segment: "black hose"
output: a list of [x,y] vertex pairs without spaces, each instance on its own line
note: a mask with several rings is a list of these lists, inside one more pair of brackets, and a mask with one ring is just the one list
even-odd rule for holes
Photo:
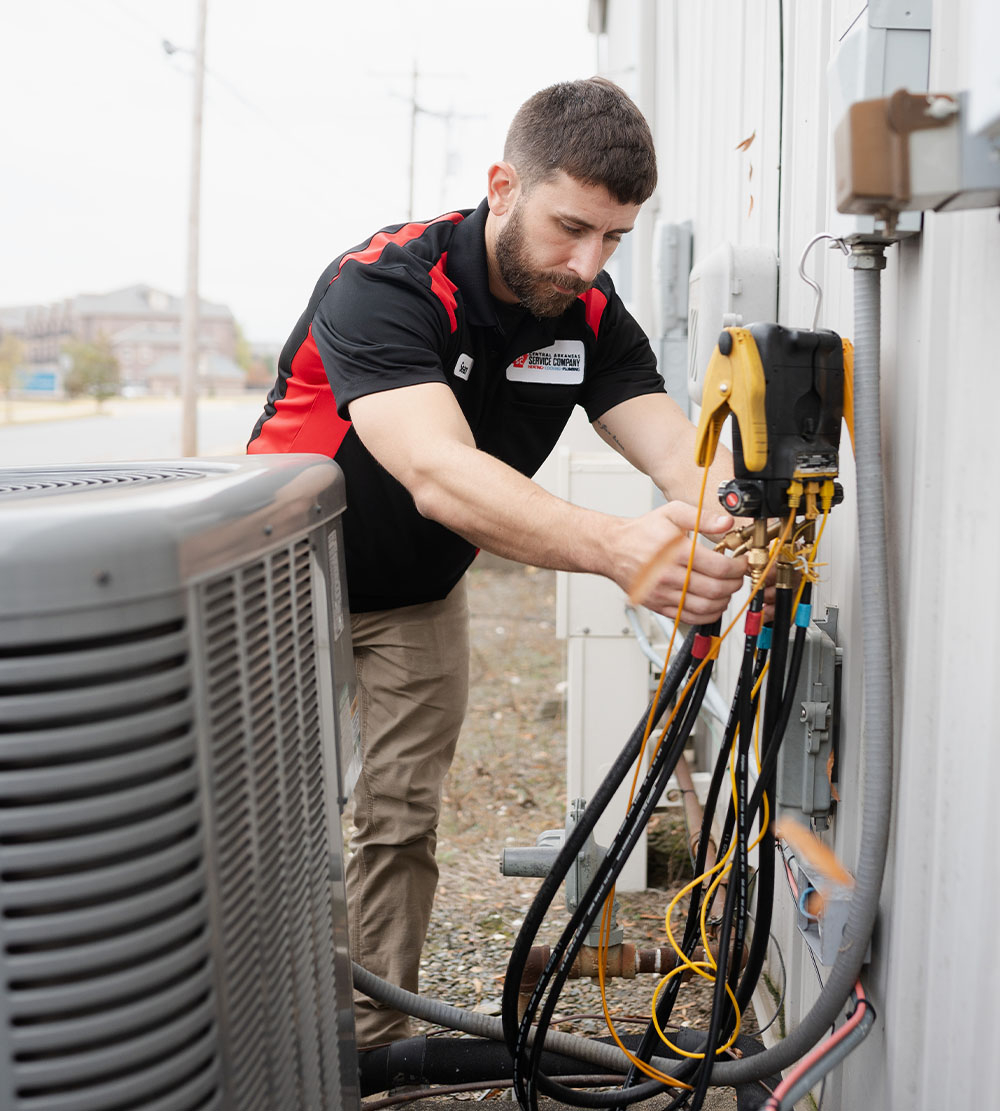
[[[769,791],[768,786],[775,774],[780,745],[790,717],[805,646],[806,628],[798,624],[795,631],[792,655],[788,670],[788,679],[780,696],[780,705],[772,734],[766,735],[762,751],[761,768],[755,788],[750,800],[750,811],[754,815],[762,804],[763,794],[767,791],[773,797],[773,786]],[[811,594],[811,584],[806,583],[803,593],[801,605],[808,605]],[[772,652],[772,666],[774,661]]]
[[[734,959],[729,979],[731,988],[735,989],[740,969],[740,959],[745,939],[748,908],[749,861],[748,852],[750,826],[754,812],[747,807],[749,756],[754,731],[755,705],[753,697],[753,680],[756,646],[756,634],[745,636],[743,659],[740,678],[741,700],[740,735],[737,753],[736,780],[736,812],[737,842],[735,858],[735,878],[738,894],[735,916],[735,930],[732,948]],[[763,601],[759,592],[751,601],[750,613],[760,613]],[[720,939],[720,951],[723,944],[729,949],[728,933]],[[728,1019],[723,1028],[729,1026]]]
[[[713,778],[716,787],[711,806],[706,804],[702,835],[705,841],[735,732],[734,719],[739,719],[740,735],[737,770],[737,811],[729,810],[718,855],[726,853],[734,826],[737,838],[735,878],[737,901],[734,909],[729,889],[719,936],[719,963],[713,1007],[713,1022],[704,1046],[706,1055],[691,1107],[700,1107],[708,1084],[717,1044],[730,1033],[736,1016],[719,980],[731,949],[734,959],[728,980],[742,1014],[756,985],[765,958],[774,883],[773,838],[769,831],[763,831],[758,876],[758,905],[764,908],[767,930],[758,919],[742,977],[740,963],[748,911],[745,882],[748,831],[761,807],[764,789],[774,799],[773,780],[777,754],[790,715],[802,659],[805,629],[798,627],[787,677],[782,672],[787,654],[788,636],[781,637],[771,660],[772,676],[768,688],[771,730],[764,735],[765,757],[754,796],[747,805],[747,763],[756,703],[752,693],[763,668],[767,652],[755,652],[755,642],[749,636],[745,642],[743,662],[726,733]],[[701,892],[700,888],[693,893],[682,950],[690,957],[697,939],[697,921]],[[679,989],[671,984],[658,1001],[657,1019],[664,1027]],[[787,629],[791,614],[791,595],[785,591],[777,608],[777,628]],[[651,1024],[640,1048],[641,1059],[647,1059],[656,1044],[655,1027]],[[625,1087],[634,1084],[637,1069],[633,1065],[626,1078]],[[696,875],[704,872],[704,854],[699,853]],[[803,603],[808,603],[809,583],[803,590]],[[723,1013],[728,1017],[721,1025],[714,1020]],[[735,918],[736,930],[730,944],[730,929]]]
[[[712,826],[728,765],[730,754],[740,718],[741,686],[738,681],[706,796],[693,876],[702,876],[706,868],[708,849],[712,836]],[[704,882],[692,891],[684,934],[679,948],[689,960],[700,936],[700,913]],[[666,1029],[681,986],[681,977],[672,978],[657,998],[656,1017],[660,1029]],[[651,1020],[635,1055],[642,1062],[648,1062],[661,1042],[655,1024]],[[629,1089],[636,1085],[638,1067],[633,1063],[629,1068],[622,1088]],[[762,652],[758,652],[758,660],[754,675],[754,687],[763,665],[761,661]],[[717,860],[723,856],[728,843],[727,839],[717,847]]]
[[[424,1035],[403,1039],[359,1053],[359,1077],[362,1097],[407,1084],[448,1084],[463,1083],[486,1077],[506,1080],[512,1076],[512,1059],[503,1042],[480,1038],[430,1037]],[[542,1057],[544,1069],[553,1075],[571,1076],[591,1074],[603,1074],[607,1071],[600,1066],[583,1063],[578,1059],[546,1051]]]
[[[739,738],[736,755],[734,807],[727,816],[727,830],[735,830],[734,858],[719,928],[711,1017],[705,1040],[696,1083],[689,1107],[694,1111],[701,1109],[709,1085],[718,1048],[737,1019],[728,998],[727,987],[739,974],[740,960],[746,928],[748,873],[748,812],[746,804],[750,744],[752,740],[754,711],[753,686],[756,640],[755,634],[745,637],[743,657],[738,683],[737,713],[739,718]],[[761,602],[759,594],[753,599],[754,612],[760,612]],[[728,847],[728,836],[724,836],[720,850],[723,855]],[[733,969],[729,970],[730,951],[733,959]]]
[[[727,968],[729,953],[729,939],[733,916],[738,895],[738,885],[731,883],[728,888],[718,935],[719,939],[710,1023],[702,1051],[704,1055],[701,1060],[694,1092],[689,1105],[692,1111],[700,1111],[711,1079],[712,1068],[724,1025],[724,1016],[729,1007],[725,989],[728,981]],[[738,955],[734,954],[734,960],[739,963]]]
[[[763,831],[758,854],[757,920],[739,986],[736,991],[737,1005],[742,1012],[749,1004],[765,961],[773,912],[775,868],[773,832],[769,828]],[[806,640],[806,626],[796,625],[794,641],[780,707],[774,725],[775,732],[765,740],[759,777],[751,796],[748,809],[752,816],[760,811],[763,822],[763,797],[765,790],[772,801],[772,823],[776,804],[776,771],[777,759],[795,700]],[[811,595],[811,583],[805,582],[800,604],[808,606]]]
[[[530,949],[547,912],[561,884],[594,826],[638,756],[650,719],[655,725],[674,696],[689,665],[696,630],[692,629],[688,633],[678,654],[668,666],[658,697],[654,697],[575,826],[568,834],[565,842],[548,874],[543,880],[522,925],[511,951],[503,990],[502,1009],[504,1037],[512,1057],[516,1063],[520,1023],[517,1016],[519,988]],[[520,1080],[515,1066],[515,1090],[521,1099]]]
[[[572,963],[609,894],[616,878],[645,827],[674,769],[695,721],[711,675],[711,660],[703,668],[690,697],[686,701],[683,715],[672,724],[666,739],[661,744],[622,824],[578,907],[554,950],[536,987],[521,1022],[514,1061],[520,1061],[537,1007],[550,982],[552,986],[540,1015],[525,1070],[526,1076],[546,1094],[573,1103],[574,1092],[547,1079],[538,1066],[541,1046]],[[535,1105],[532,1095],[528,1102]]]
[[791,609],[792,589],[779,587],[775,593],[775,600],[773,626],[777,633],[773,638],[764,711],[762,734],[765,740],[765,748],[772,737],[784,691],[788,641],[787,633],[792,617]]

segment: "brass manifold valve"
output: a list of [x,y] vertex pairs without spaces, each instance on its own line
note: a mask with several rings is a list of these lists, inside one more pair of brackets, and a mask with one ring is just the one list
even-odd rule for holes
[[[845,395],[849,398],[853,360],[853,346],[832,331],[787,328],[772,322],[723,329],[707,369],[696,443],[696,462],[705,467],[713,460],[726,416],[733,414],[734,478],[719,487],[719,501],[732,515],[760,520],[786,517],[790,511],[810,519],[843,499],[842,487],[833,481],[839,470],[840,429],[845,413]],[[752,551],[760,541],[749,533],[742,539]]]

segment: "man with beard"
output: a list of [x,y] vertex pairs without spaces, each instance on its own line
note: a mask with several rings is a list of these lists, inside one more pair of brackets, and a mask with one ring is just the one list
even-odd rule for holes
[[[438,874],[434,854],[442,786],[465,714],[468,680],[468,617],[463,576],[479,548],[540,567],[603,574],[627,590],[647,561],[693,527],[701,475],[694,464],[694,428],[664,390],[647,338],[625,308],[603,268],[656,186],[655,152],[646,120],[622,90],[601,78],[545,88],[521,106],[508,132],[503,157],[487,170],[487,197],[477,209],[384,229],[335,260],[322,276],[280,359],[279,374],[248,447],[250,452],[317,452],[336,458],[346,478],[345,544],[352,630],[361,714],[363,769],[355,791],[353,851],[347,869],[352,957],[370,971],[413,992]],[[668,504],[633,520],[575,507],[547,493],[530,478],[551,451],[575,404],[583,406],[599,435],[658,484]],[[745,563],[699,545],[682,616],[698,624],[719,618],[745,575]],[[407,1017],[359,996],[355,1008],[359,1046],[407,1036]],[[645,604],[672,617],[677,612],[689,545],[679,543],[670,564],[649,588]],[[732,518],[709,509],[702,530],[713,535],[731,528]],[[711,488],[732,473],[721,451]]]

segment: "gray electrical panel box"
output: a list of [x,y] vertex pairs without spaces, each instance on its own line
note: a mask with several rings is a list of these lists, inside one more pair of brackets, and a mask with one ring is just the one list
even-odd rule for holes
[[817,828],[826,828],[832,800],[832,764],[838,709],[840,650],[836,644],[838,609],[829,606],[824,621],[814,620],[806,631],[805,649],[792,713],[778,757],[777,782],[777,802],[779,810],[809,820]]
[[[828,84],[831,130],[835,130],[853,103],[890,95],[900,88],[914,93],[928,90],[932,5],[930,0],[872,0],[852,19],[842,35],[828,69]],[[870,215],[833,214],[830,231],[848,241],[896,239],[919,233],[923,219],[918,211],[900,213],[891,233],[882,220]]]

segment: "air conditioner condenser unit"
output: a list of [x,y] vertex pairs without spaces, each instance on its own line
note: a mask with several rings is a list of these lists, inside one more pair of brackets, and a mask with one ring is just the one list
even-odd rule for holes
[[339,467],[320,456],[291,456],[0,470],[0,1111],[285,1111],[358,1106],[339,813],[356,777],[359,757],[341,528],[344,494]]

